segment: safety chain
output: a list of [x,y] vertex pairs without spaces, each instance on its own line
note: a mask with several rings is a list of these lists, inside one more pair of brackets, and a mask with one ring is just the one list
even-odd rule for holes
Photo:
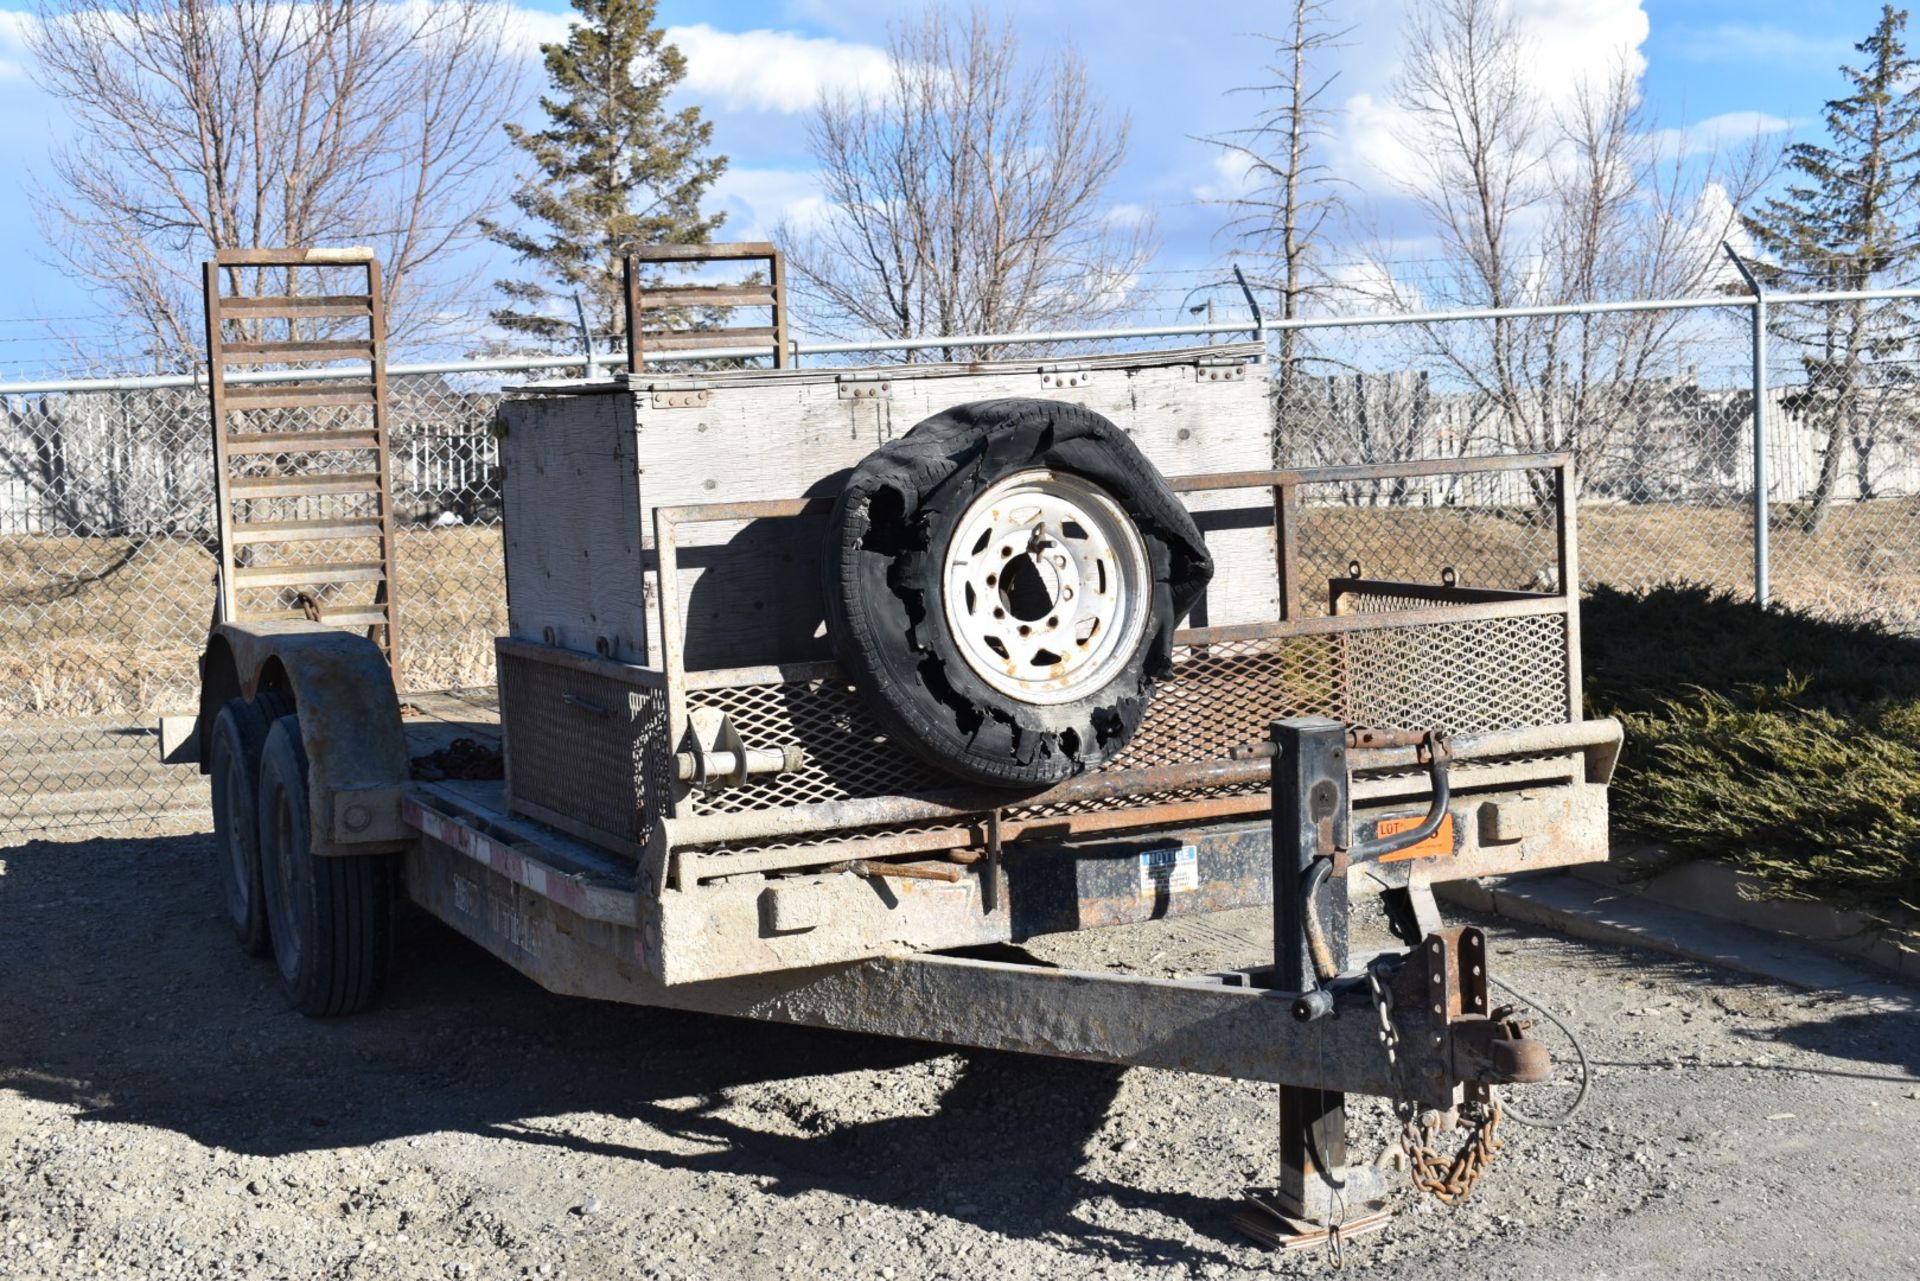
[[1402,1128],[1399,1145],[1407,1160],[1412,1183],[1449,1207],[1465,1201],[1503,1144],[1495,1135],[1503,1114],[1497,1101],[1466,1103],[1459,1112],[1467,1130],[1466,1140],[1451,1159],[1441,1157],[1432,1147],[1441,1129],[1440,1113],[1430,1112],[1423,1118],[1415,1102],[1398,1091],[1398,1051],[1400,1038],[1392,1017],[1392,997],[1377,967],[1370,966],[1367,972],[1373,1002],[1380,1024],[1380,1037],[1386,1056],[1390,1078],[1397,1085],[1391,1101]]
[[1494,1136],[1502,1116],[1498,1102],[1468,1102],[1459,1111],[1467,1130],[1467,1138],[1451,1160],[1439,1156],[1431,1146],[1440,1129],[1437,1112],[1417,1124],[1411,1117],[1403,1120],[1402,1145],[1408,1156],[1412,1183],[1449,1207],[1463,1203],[1504,1143]]
[[[1391,995],[1383,981],[1380,968],[1376,965],[1369,965],[1366,972],[1373,1003],[1380,1023],[1380,1036],[1386,1056],[1391,1080],[1398,1082],[1398,1053],[1399,1035],[1392,1018],[1392,1002]],[[1396,1092],[1394,1099],[1396,1112],[1400,1111],[1403,1101]]]

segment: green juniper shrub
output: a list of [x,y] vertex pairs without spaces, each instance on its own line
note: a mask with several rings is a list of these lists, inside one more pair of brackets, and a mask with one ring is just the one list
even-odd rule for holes
[[1582,612],[1587,701],[1591,714],[1619,716],[1626,728],[1627,742],[1613,790],[1613,811],[1619,827],[1662,844],[1678,855],[1713,857],[1753,876],[1778,897],[1826,900],[1883,913],[1920,904],[1920,644],[1867,621],[1826,619],[1786,609],[1763,610],[1720,591],[1690,586],[1664,586],[1635,594],[1599,587],[1586,598]]

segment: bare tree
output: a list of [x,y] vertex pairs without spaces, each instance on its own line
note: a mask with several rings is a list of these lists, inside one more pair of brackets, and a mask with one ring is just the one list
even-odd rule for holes
[[1101,109],[1080,60],[1068,49],[1055,54],[1042,74],[1022,70],[1016,38],[977,10],[960,20],[935,7],[890,32],[891,80],[876,93],[826,96],[818,106],[809,139],[831,207],[823,223],[808,232],[786,226],[778,232],[813,325],[835,335],[934,336],[1010,331],[1092,321],[1123,308],[1149,252],[1145,228],[1137,221],[1122,226],[1103,199],[1126,153],[1128,124]]
[[[1717,244],[1737,223],[1737,210],[1769,173],[1768,157],[1758,138],[1743,151],[1698,155],[1651,127],[1627,69],[1575,86],[1566,104],[1553,110],[1527,78],[1528,45],[1510,9],[1494,0],[1441,0],[1417,10],[1408,27],[1409,52],[1397,98],[1418,124],[1413,146],[1425,168],[1411,190],[1441,245],[1438,266],[1412,281],[1428,305],[1499,308],[1539,304],[1691,295],[1714,285],[1722,269]],[[1631,312],[1515,318],[1425,326],[1427,347],[1466,387],[1498,408],[1486,420],[1503,448],[1581,450],[1590,477],[1605,471],[1595,464],[1616,447],[1631,455],[1631,434],[1650,420],[1670,386],[1682,335],[1679,313]],[[1490,442],[1458,439],[1462,450]]]
[[[1350,29],[1331,29],[1324,0],[1295,0],[1285,32],[1265,37],[1273,50],[1266,83],[1233,91],[1259,95],[1263,102],[1250,125],[1207,140],[1246,164],[1247,188],[1228,202],[1233,214],[1222,232],[1268,267],[1258,282],[1278,294],[1280,319],[1294,320],[1308,300],[1327,291],[1328,282],[1313,258],[1324,225],[1344,208],[1339,189],[1327,166],[1314,153],[1319,142],[1326,137],[1333,110],[1321,104],[1336,76],[1319,74],[1313,65],[1328,49],[1337,48]],[[1274,390],[1276,423],[1285,431],[1300,407],[1296,393],[1301,386],[1301,335],[1293,328],[1279,330]]]
[[132,322],[158,368],[191,369],[200,343],[196,264],[213,247],[370,243],[384,258],[390,332],[398,342],[433,328],[451,296],[472,282],[449,274],[441,261],[474,238],[478,221],[498,199],[494,163],[506,140],[500,126],[518,104],[518,71],[502,36],[506,7],[480,0],[442,0],[423,6],[352,0],[49,0],[36,26],[37,78],[71,110],[80,137],[56,155],[52,170],[63,191],[47,203],[44,230],[61,260]]
[[[1411,192],[1425,211],[1442,248],[1440,270],[1422,283],[1429,292],[1437,282],[1460,305],[1502,308],[1514,302],[1518,224],[1546,196],[1541,105],[1525,80],[1525,45],[1513,10],[1496,0],[1439,0],[1411,9],[1406,32],[1407,54],[1395,96],[1419,129],[1414,151],[1425,170]],[[1490,392],[1516,420],[1523,417],[1511,321],[1493,320],[1486,372]]]

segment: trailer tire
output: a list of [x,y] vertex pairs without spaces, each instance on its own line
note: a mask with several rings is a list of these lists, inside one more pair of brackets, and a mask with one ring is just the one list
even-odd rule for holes
[[1211,579],[1212,565],[1199,528],[1153,466],[1112,422],[1080,405],[1012,398],[957,406],[927,419],[856,466],[832,513],[825,571],[826,626],[837,657],[891,739],[950,772],[989,785],[1032,790],[1061,781],[1117,756],[1142,721],[1154,682],[1172,672],[1172,633]]
[[290,703],[279,693],[264,692],[253,698],[231,698],[216,716],[210,735],[208,760],[214,824],[214,880],[223,911],[242,949],[250,956],[264,955],[268,947],[268,922],[263,901],[258,840],[258,803],[260,766],[265,742],[273,722],[290,710]]
[[393,908],[392,856],[377,854],[319,857],[313,854],[309,823],[308,764],[296,715],[278,718],[267,736],[260,772],[259,814],[262,878],[274,961],[292,1004],[309,1017],[332,1017],[356,1012],[371,1004],[383,988],[391,952]]

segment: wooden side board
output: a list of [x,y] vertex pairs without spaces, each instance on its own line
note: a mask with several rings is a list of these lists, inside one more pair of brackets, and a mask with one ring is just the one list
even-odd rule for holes
[[[1134,356],[1073,371],[1068,384],[1036,362],[875,370],[791,370],[755,379],[733,374],[704,386],[684,378],[632,390],[609,388],[511,401],[504,407],[509,596],[513,636],[536,641],[552,626],[559,644],[590,653],[603,636],[626,661],[656,661],[657,619],[637,558],[651,553],[653,508],[837,494],[850,470],[873,449],[948,406],[1012,395],[1080,402],[1116,421],[1167,477],[1270,466],[1267,379],[1261,365],[1234,374],[1195,363],[1222,348]],[[827,655],[819,591],[824,526],[820,517],[682,527],[680,579],[689,669],[798,661]],[[1278,617],[1271,494],[1249,490],[1190,495],[1218,564],[1216,579],[1193,619],[1208,626]]]
[[641,540],[642,520],[632,398],[624,394],[509,399],[501,409],[505,545],[510,635],[536,643],[548,640],[565,648],[637,663],[647,661],[647,577]]

